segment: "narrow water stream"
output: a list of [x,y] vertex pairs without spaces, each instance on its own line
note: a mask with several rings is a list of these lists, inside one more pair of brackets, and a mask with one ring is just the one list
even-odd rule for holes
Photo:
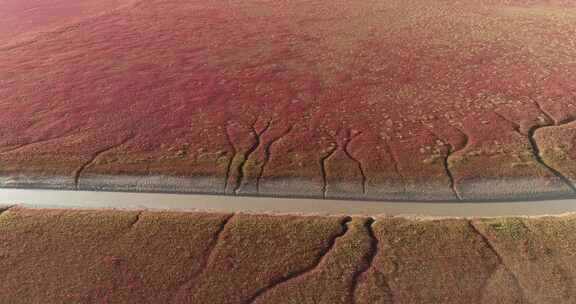
[[43,190],[18,189],[0,189],[0,205],[11,205],[18,204],[26,207],[45,208],[97,208],[142,209],[185,211],[199,210],[217,212],[278,213],[370,215],[371,216],[384,214],[389,215],[441,216],[454,217],[472,217],[557,215],[563,213],[576,212],[576,199],[537,201],[499,202],[385,202],[342,200],[299,199],[208,195],[176,194],[109,192]]

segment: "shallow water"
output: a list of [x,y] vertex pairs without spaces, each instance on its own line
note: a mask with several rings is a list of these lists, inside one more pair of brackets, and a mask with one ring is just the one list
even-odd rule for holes
[[182,194],[140,193],[114,192],[73,191],[17,189],[0,189],[0,205],[9,205],[18,204],[26,207],[45,208],[106,208],[129,209],[144,209],[182,211],[201,210],[216,212],[279,213],[320,214],[377,215],[435,216],[446,217],[482,217],[526,215],[524,216],[554,215],[572,212],[576,212],[576,199],[535,201],[499,202],[377,202],[369,201],[304,199],[226,196]]

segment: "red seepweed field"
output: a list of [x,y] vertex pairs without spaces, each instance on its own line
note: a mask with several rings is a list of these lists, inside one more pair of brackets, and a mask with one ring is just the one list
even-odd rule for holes
[[[57,1],[50,4],[28,0],[1,0],[9,9],[1,13],[0,29],[0,182],[3,187],[31,187],[185,192],[396,200],[476,200],[542,198],[573,195],[576,172],[574,142],[576,110],[576,10],[572,1],[453,1],[421,0],[361,1],[186,1],[182,0],[100,1]],[[52,11],[62,14],[57,20]]]
[[[573,197],[576,191],[576,3],[569,0],[89,0],[0,0],[0,187],[169,192],[408,201],[516,200]],[[232,213],[33,209],[0,206],[0,303],[326,303],[479,303],[576,303],[574,281],[576,216],[473,219],[372,216],[283,215]]]

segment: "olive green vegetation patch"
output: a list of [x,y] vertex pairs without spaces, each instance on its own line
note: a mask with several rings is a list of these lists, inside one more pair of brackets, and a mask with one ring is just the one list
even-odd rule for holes
[[526,228],[524,224],[521,219],[515,218],[504,218],[496,220],[490,221],[489,220],[488,224],[497,234],[502,236],[509,237],[515,240],[518,240],[522,238],[525,232]]

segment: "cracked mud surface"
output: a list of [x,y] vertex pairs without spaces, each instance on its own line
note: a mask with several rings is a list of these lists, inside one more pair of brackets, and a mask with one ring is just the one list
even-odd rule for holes
[[0,303],[239,303],[327,303],[574,303],[576,296],[574,285],[575,268],[576,220],[575,215],[535,218],[465,219],[429,219],[300,216],[119,211],[38,210],[12,207],[0,214]]
[[[490,200],[552,198],[574,195],[576,179],[576,124],[576,63],[576,9],[571,1],[482,0],[476,1],[393,0],[389,1],[284,1],[84,0],[67,7],[68,1],[0,0],[1,6],[9,8],[0,12],[0,184],[4,187],[23,187],[180,192],[396,200]],[[58,20],[50,12],[61,12]]]

